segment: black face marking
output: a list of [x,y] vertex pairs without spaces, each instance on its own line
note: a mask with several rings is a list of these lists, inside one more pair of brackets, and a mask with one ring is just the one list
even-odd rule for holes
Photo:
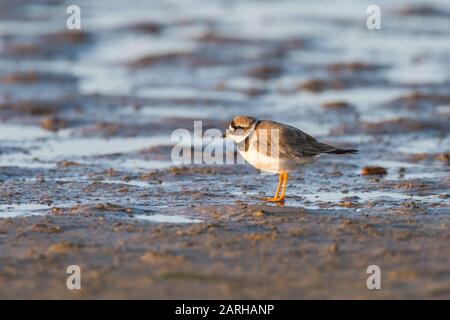
[[231,131],[241,130],[245,132],[246,130],[247,129],[241,126],[236,125],[234,121],[234,119],[230,124]]
[[233,128],[235,130],[240,129],[244,129],[243,127],[239,126],[237,126],[235,122],[233,121],[235,120],[232,120],[230,126],[231,124],[231,128]]
[[241,126],[236,125],[234,121],[234,119],[230,124],[231,127],[235,130],[239,129],[244,130],[245,130],[245,128]]

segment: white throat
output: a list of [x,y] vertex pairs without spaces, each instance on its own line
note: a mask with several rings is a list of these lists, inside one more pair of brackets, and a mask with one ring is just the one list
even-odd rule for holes
[[256,121],[253,125],[247,132],[246,134],[242,135],[235,135],[232,133],[229,134],[230,138],[235,141],[236,144],[240,144],[241,143],[254,132],[255,129],[257,124],[260,122],[258,121]]

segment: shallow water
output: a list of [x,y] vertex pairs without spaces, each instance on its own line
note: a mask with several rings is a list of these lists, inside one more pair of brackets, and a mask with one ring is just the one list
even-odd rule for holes
[[[243,114],[285,122],[330,143],[360,149],[360,155],[325,159],[304,169],[304,178],[290,179],[288,204],[303,207],[339,206],[342,198],[358,195],[360,208],[385,199],[387,210],[411,199],[425,205],[448,206],[449,167],[444,154],[449,151],[448,105],[450,84],[448,26],[449,2],[440,0],[426,2],[443,14],[401,14],[402,9],[420,5],[423,1],[379,1],[382,12],[382,30],[367,30],[365,10],[371,1],[343,1],[338,4],[313,1],[212,1],[188,0],[176,3],[169,1],[111,3],[107,1],[81,1],[83,38],[70,38],[71,33],[63,29],[65,16],[57,3],[22,3],[5,19],[0,19],[0,140],[1,205],[14,204],[5,211],[10,216],[24,212],[20,204],[50,196],[62,204],[69,201],[61,194],[58,183],[67,182],[65,192],[83,204],[97,199],[81,191],[102,180],[95,197],[107,200],[118,199],[158,208],[162,215],[165,209],[159,206],[221,205],[242,201],[253,203],[262,195],[273,194],[276,178],[262,176],[242,166],[172,168],[170,156],[172,131],[178,128],[192,129],[194,120],[203,120],[203,127],[223,129],[233,116]],[[361,177],[361,168],[369,165],[384,166],[389,173],[383,177]],[[45,180],[50,194],[41,190],[25,191],[30,177]],[[157,215],[142,219],[164,222]],[[14,6],[14,1],[5,1],[5,7]],[[13,196],[8,192],[12,187],[19,192]],[[357,209],[340,208],[350,214]],[[51,128],[44,126],[49,117]],[[67,37],[51,38],[61,33]]]
[[152,222],[163,223],[199,223],[203,220],[187,218],[182,216],[172,216],[160,214],[156,214],[154,215],[138,215],[134,216],[134,218],[139,220]]
[[0,218],[12,218],[20,216],[37,215],[43,215],[47,213],[50,209],[49,205],[35,204],[30,203],[28,204],[16,204],[0,205]]

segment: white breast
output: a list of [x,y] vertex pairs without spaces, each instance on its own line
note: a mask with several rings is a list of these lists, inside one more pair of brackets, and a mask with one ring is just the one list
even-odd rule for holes
[[[249,149],[245,152],[245,141],[241,142],[238,146],[238,150],[241,156],[250,164],[256,168],[265,171],[277,173],[284,169],[281,166],[282,161],[275,155],[267,154],[267,152],[258,152],[256,145],[256,141],[257,137],[256,133],[252,133],[249,137]],[[259,149],[264,149],[263,147]]]
[[238,150],[241,156],[250,164],[254,167],[261,170],[270,172],[274,173],[278,173],[281,171],[289,171],[303,164],[309,163],[315,159],[311,157],[305,158],[300,161],[295,161],[290,159],[279,157],[276,151],[268,153],[265,148],[259,148],[261,152],[258,151],[256,142],[257,136],[256,132],[253,132],[249,137],[249,149],[245,152],[245,141],[238,144]]

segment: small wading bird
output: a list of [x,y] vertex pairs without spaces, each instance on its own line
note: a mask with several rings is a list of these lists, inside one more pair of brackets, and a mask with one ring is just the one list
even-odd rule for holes
[[302,165],[315,160],[316,156],[323,154],[353,154],[358,152],[358,150],[350,149],[342,149],[319,142],[311,136],[294,127],[273,121],[261,120],[248,116],[237,116],[231,122],[223,137],[232,139],[237,144],[240,155],[249,163],[256,168],[265,171],[279,174],[279,180],[277,189],[274,197],[270,198],[262,198],[266,201],[280,203],[284,203],[286,188],[288,177],[288,172]]

